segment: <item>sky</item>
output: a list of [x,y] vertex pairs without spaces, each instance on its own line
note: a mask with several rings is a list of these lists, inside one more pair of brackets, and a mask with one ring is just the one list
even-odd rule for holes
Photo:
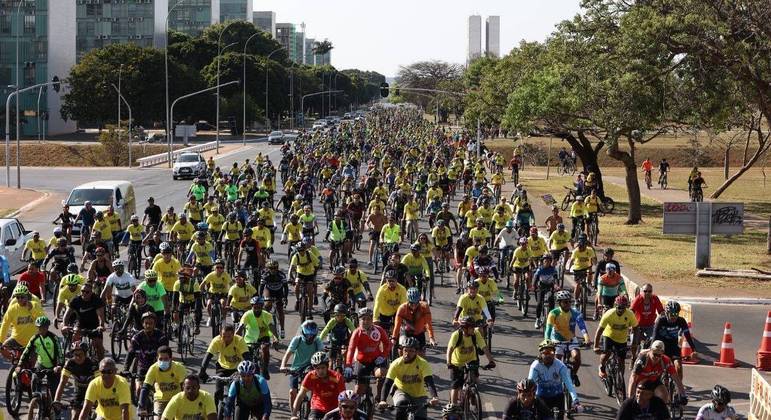
[[390,77],[395,76],[400,66],[419,61],[436,59],[461,64],[465,63],[467,44],[467,17],[476,13],[482,16],[483,46],[484,51],[484,22],[487,15],[499,15],[501,22],[500,45],[501,55],[506,54],[522,40],[543,41],[554,29],[556,23],[572,17],[579,11],[579,0],[393,0],[383,1],[357,0],[253,0],[253,9],[275,11],[277,22],[306,23],[306,37],[322,40],[326,38],[333,43],[332,63],[337,69],[355,68],[375,71]]

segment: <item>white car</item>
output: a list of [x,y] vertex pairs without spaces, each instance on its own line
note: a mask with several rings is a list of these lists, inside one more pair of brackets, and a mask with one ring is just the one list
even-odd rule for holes
[[280,131],[274,131],[269,134],[268,139],[268,143],[271,144],[284,144],[285,140],[284,135],[284,133]]
[[174,162],[173,171],[173,179],[176,180],[182,178],[195,178],[201,175],[204,175],[206,171],[206,163],[203,157],[198,153],[181,153]]

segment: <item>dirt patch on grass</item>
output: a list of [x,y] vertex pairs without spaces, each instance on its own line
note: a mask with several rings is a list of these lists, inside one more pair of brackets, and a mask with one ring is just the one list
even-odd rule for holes
[[[30,144],[21,144],[21,166],[41,166],[92,167],[113,166],[112,161],[107,151],[99,144],[72,144],[54,143]],[[137,165],[136,160],[146,156],[167,152],[167,145],[155,145],[133,145],[132,150],[133,165]],[[10,165],[16,165],[16,145],[10,145]],[[5,165],[5,155],[0,153],[0,165]],[[124,165],[129,164],[127,155],[123,160]]]
[[0,202],[4,208],[0,208],[0,217],[6,217],[18,209],[43,196],[44,193],[32,190],[0,187]]

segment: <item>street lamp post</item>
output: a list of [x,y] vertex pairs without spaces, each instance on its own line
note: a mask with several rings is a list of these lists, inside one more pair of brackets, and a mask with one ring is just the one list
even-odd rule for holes
[[[340,72],[336,71],[335,70],[334,77],[334,85],[332,82],[332,78],[330,74],[330,88],[332,89],[336,89],[337,87],[337,78]],[[329,112],[331,115],[332,107],[332,95],[330,92],[329,97]],[[336,107],[336,95],[335,97],[335,109]]]
[[281,50],[285,49],[285,47],[280,47],[273,51],[266,57],[265,78],[265,115],[269,132],[271,129],[271,122],[269,117],[268,108],[268,77],[269,65],[270,57],[275,53]]
[[242,96],[243,102],[243,115],[242,126],[243,124],[242,137],[243,144],[245,147],[246,139],[246,61],[247,59],[246,52],[249,41],[260,33],[259,31],[252,35],[245,41],[243,57],[243,76],[242,80],[243,90]]
[[[131,134],[132,122],[132,110],[130,106],[123,95],[121,94],[120,87],[117,87],[113,84],[110,85],[117,91],[118,95],[119,101],[123,101],[128,109],[129,114],[128,129],[128,164],[129,170],[132,166],[132,138]],[[119,121],[120,119],[120,113],[119,115]]]
[[[172,135],[170,125],[171,123],[169,113],[169,88],[168,65],[168,47],[169,43],[168,36],[168,29],[169,19],[174,9],[187,0],[178,0],[169,10],[165,19],[165,33],[164,33],[166,40],[164,51],[165,79],[165,96],[166,126],[167,142],[170,148],[171,147],[172,141]],[[169,167],[171,167],[171,162],[169,158]]]
[[15,78],[16,82],[15,86],[17,99],[15,103],[16,111],[15,117],[16,127],[16,149],[17,171],[17,188],[20,188],[20,128],[19,105],[20,81],[19,70],[19,52],[20,48],[19,45],[20,35],[19,31],[23,28],[20,22],[21,5],[22,6],[25,0],[20,0],[16,12],[17,27],[15,43],[15,57],[16,61]]
[[121,64],[119,68],[118,81],[117,89],[118,91],[118,103],[117,124],[117,129],[120,130],[121,120],[120,122],[121,112],[121,83],[123,64]]
[[38,140],[40,143],[42,137],[41,132],[42,134],[41,125],[40,106],[42,95],[43,89],[43,85],[39,89],[37,101],[37,111],[36,115],[37,121],[37,132]]
[[[304,100],[307,96],[308,97],[327,94],[336,93],[342,92],[343,91],[335,90],[330,90],[326,91],[322,91],[304,95],[301,98],[301,112],[303,123],[303,129],[305,128],[304,109]],[[323,95],[322,97],[322,103],[323,101]]]
[[216,153],[219,154],[220,140],[220,121],[219,117],[220,99],[220,64],[222,51],[229,47],[238,43],[239,42],[234,42],[222,48],[221,43],[222,37],[226,31],[231,25],[238,21],[231,21],[222,29],[219,35],[217,44],[218,48],[217,65],[217,69],[216,110]]

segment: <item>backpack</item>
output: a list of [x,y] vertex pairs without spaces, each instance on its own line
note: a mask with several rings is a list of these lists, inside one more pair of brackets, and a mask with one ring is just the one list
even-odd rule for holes
[[[472,343],[476,351],[475,354],[476,361],[478,364],[479,360],[479,357],[478,357],[481,351],[478,347],[477,345],[476,338],[476,329],[474,333],[471,337]],[[463,335],[462,331],[460,329],[456,340],[454,341],[456,342],[452,344],[453,349],[457,348],[458,346],[461,342]]]

